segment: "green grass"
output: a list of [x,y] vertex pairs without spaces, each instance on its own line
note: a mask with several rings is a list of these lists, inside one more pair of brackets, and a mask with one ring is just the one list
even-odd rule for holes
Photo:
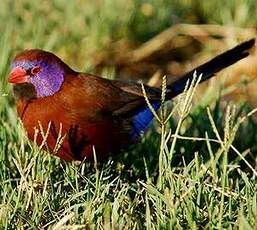
[[[68,163],[50,155],[28,140],[17,117],[12,96],[6,80],[11,59],[18,50],[30,47],[36,47],[51,50],[61,56],[76,69],[94,71],[93,60],[96,54],[114,42],[125,38],[138,45],[176,22],[228,23],[238,26],[256,26],[255,17],[256,12],[255,1],[229,1],[225,4],[215,6],[221,1],[212,1],[199,6],[200,1],[149,1],[150,6],[143,1],[107,0],[92,4],[91,1],[62,1],[42,2],[27,0],[14,2],[5,0],[0,3],[0,72],[1,76],[0,83],[0,229],[165,229],[215,229],[227,228],[256,229],[257,206],[257,193],[256,189],[257,177],[256,169],[257,123],[253,116],[248,116],[251,109],[246,103],[238,104],[226,104],[221,100],[213,97],[217,89],[207,90],[205,96],[196,100],[192,98],[194,87],[189,88],[188,92],[175,100],[173,106],[165,106],[155,123],[143,137],[141,142],[118,155],[100,163]],[[173,115],[165,122],[171,111]]]

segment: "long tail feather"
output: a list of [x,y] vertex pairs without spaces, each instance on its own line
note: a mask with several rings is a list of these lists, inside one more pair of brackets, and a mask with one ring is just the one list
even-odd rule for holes
[[216,73],[223,69],[227,67],[248,56],[250,52],[247,52],[250,48],[254,46],[255,42],[255,39],[252,39],[242,43],[235,47],[217,56],[204,64],[203,64],[189,72],[184,75],[167,87],[171,90],[170,94],[173,98],[174,97],[183,92],[185,86],[188,80],[191,82],[193,78],[193,74],[196,70],[197,74],[202,74],[202,77],[201,82],[202,82],[209,79],[215,75],[215,73]]

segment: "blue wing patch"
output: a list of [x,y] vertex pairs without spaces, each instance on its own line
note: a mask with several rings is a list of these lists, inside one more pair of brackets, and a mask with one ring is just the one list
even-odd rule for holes
[[[131,135],[133,140],[137,138],[140,134],[146,130],[146,129],[150,124],[153,119],[154,116],[148,106],[147,105],[138,110],[140,111],[133,117],[132,122],[132,130]],[[160,107],[160,102],[154,102],[152,105],[155,111],[157,111]]]

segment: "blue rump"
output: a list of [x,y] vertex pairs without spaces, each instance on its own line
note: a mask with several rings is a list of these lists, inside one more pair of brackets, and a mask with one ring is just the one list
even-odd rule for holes
[[[150,124],[153,119],[154,116],[148,106],[147,105],[138,110],[137,114],[132,118],[132,130],[131,134],[132,140],[136,139],[141,133],[145,131]],[[156,112],[160,107],[160,102],[155,102],[151,104]]]

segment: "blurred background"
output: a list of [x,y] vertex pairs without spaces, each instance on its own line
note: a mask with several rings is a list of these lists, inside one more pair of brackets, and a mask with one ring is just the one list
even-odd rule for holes
[[[21,50],[29,48],[41,48],[54,52],[76,70],[98,74],[108,78],[123,78],[136,80],[141,79],[153,86],[159,86],[163,75],[167,75],[169,81],[174,81],[177,77],[221,52],[249,38],[256,37],[257,16],[257,0],[232,0],[226,1],[214,0],[210,1],[192,0],[99,0],[91,1],[83,0],[66,1],[62,0],[46,1],[39,1],[24,0],[20,1],[2,0],[0,4],[0,68],[1,80],[0,93],[4,95],[10,91],[6,81],[6,75],[9,70],[9,64],[14,55]],[[252,56],[224,71],[220,77],[221,81],[213,80],[200,87],[197,93],[205,92],[207,84],[209,86],[210,94],[215,98],[221,95],[225,98],[241,101],[249,101],[252,106],[257,106],[257,84],[256,80],[257,68],[257,55],[253,49]],[[209,103],[209,99],[204,98],[203,103]]]

